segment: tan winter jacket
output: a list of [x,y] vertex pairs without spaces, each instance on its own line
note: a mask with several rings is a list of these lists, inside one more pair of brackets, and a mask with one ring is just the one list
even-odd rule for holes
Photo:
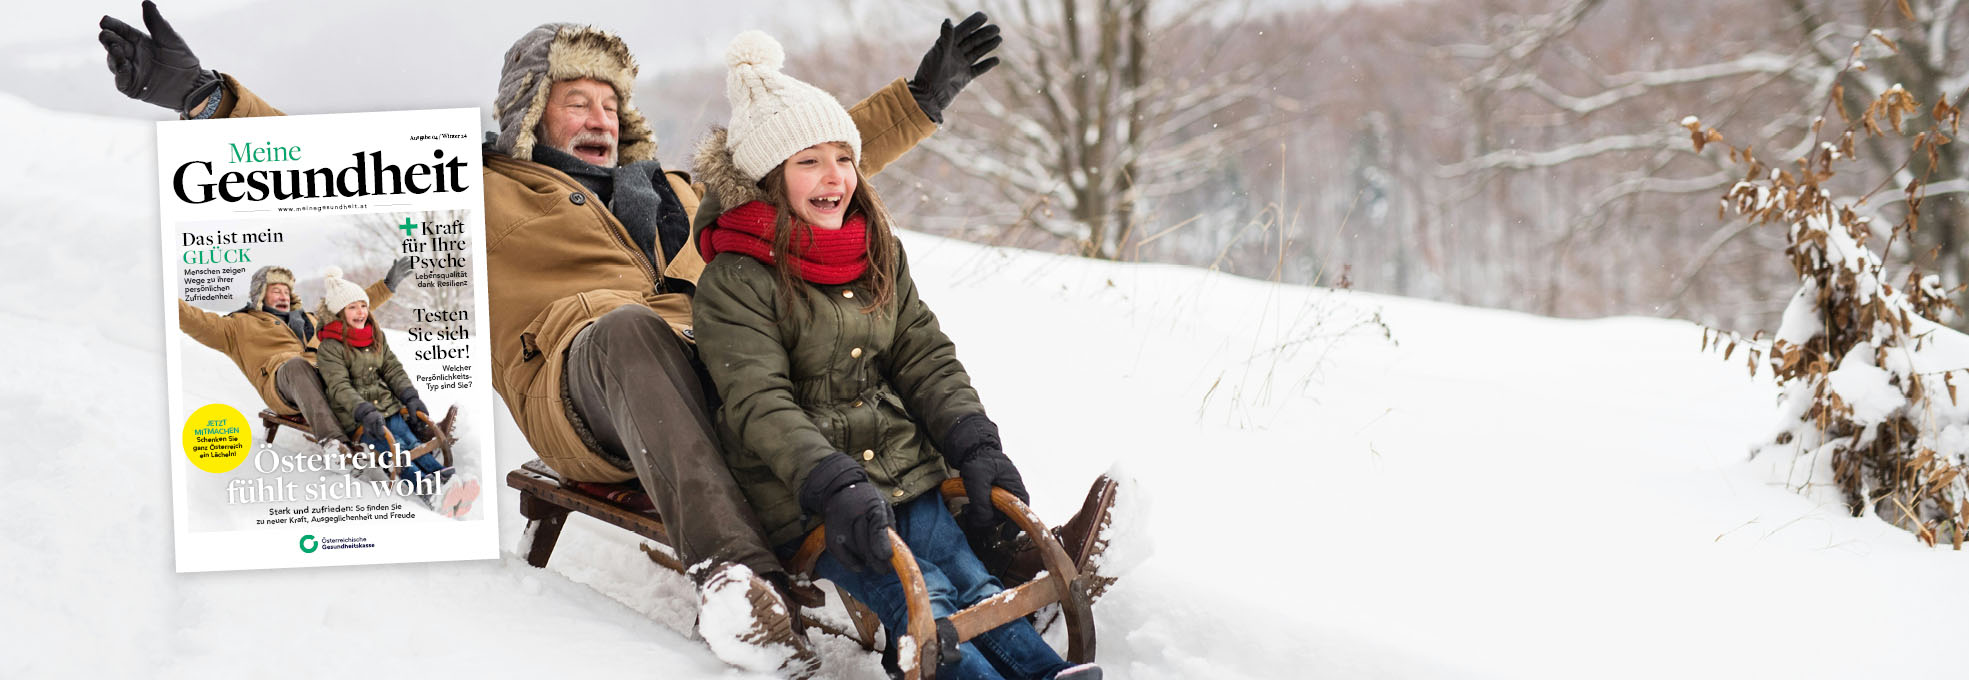
[[[557,473],[576,481],[619,482],[636,478],[634,472],[611,463],[589,448],[570,419],[563,390],[564,356],[576,333],[608,312],[629,303],[649,306],[685,338],[693,317],[689,295],[659,289],[659,276],[695,284],[705,265],[694,242],[687,242],[672,262],[653,262],[634,245],[625,227],[574,179],[542,164],[488,153],[483,170],[493,383],[534,451]],[[935,131],[935,125],[919,108],[901,78],[849,109],[864,139],[864,173],[874,175]],[[282,114],[226,75],[227,93],[217,115],[242,116]],[[694,216],[704,189],[691,185],[687,174],[671,171],[666,176],[688,215]]]
[[[224,354],[233,361],[247,379],[252,382],[269,408],[282,415],[298,415],[299,411],[280,396],[276,387],[275,370],[289,359],[300,356],[314,364],[318,339],[312,338],[303,344],[284,321],[257,308],[239,311],[223,315],[204,310],[179,300],[180,329],[198,342]],[[367,287],[366,292],[374,306],[381,306],[393,295],[384,282],[378,281]],[[315,325],[318,329],[321,323],[315,318]]]

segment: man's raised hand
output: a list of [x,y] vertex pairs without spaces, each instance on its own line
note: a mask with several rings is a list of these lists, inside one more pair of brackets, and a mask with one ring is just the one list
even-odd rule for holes
[[129,97],[180,112],[189,112],[202,104],[220,84],[217,73],[200,69],[199,61],[168,21],[163,18],[152,1],[143,2],[142,13],[148,34],[106,14],[100,21],[99,39],[107,54],[107,62],[119,91]]

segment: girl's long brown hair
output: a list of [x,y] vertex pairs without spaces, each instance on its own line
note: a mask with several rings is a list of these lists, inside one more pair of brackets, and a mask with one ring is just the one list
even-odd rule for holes
[[[866,272],[855,282],[872,293],[860,312],[872,313],[889,305],[895,298],[895,282],[899,247],[890,227],[890,218],[882,201],[863,175],[857,161],[856,170],[857,188],[850,198],[846,216],[863,215],[867,222]],[[766,174],[760,181],[760,187],[775,210],[771,253],[777,274],[779,296],[783,300],[800,302],[790,306],[796,315],[806,312],[810,305],[803,291],[803,284],[793,263],[792,248],[796,230],[803,243],[812,243],[814,226],[796,223],[785,187],[783,163]]]

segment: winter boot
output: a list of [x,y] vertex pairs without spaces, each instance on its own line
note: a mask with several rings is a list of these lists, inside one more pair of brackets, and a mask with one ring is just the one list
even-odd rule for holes
[[365,466],[351,468],[350,475],[359,481],[368,483],[381,482],[390,482],[389,471],[372,463]]
[[353,452],[347,443],[338,438],[324,438],[318,442],[328,460],[338,464],[347,464],[353,459]]
[[[1116,500],[1119,484],[1109,476],[1101,475],[1091,486],[1080,510],[1065,524],[1052,527],[1051,532],[1088,583],[1090,602],[1098,600],[1116,579],[1100,574],[1098,556],[1108,548],[1108,539],[1102,534],[1112,523],[1111,511]],[[1030,538],[1021,534],[1009,548],[1010,556],[1001,578],[1008,587],[1027,582],[1045,568],[1040,552]]]
[[776,588],[785,601],[793,603],[800,608],[815,609],[826,606],[826,594],[809,580],[801,579],[797,580],[784,572],[775,572],[766,575],[767,580]]
[[325,438],[317,441],[322,450],[323,461],[330,465],[349,466],[351,473],[355,471],[353,452],[346,443],[336,438]]
[[456,425],[458,410],[458,406],[455,404],[448,408],[447,412],[437,423],[438,428],[447,440],[455,440],[454,432]]
[[700,601],[698,631],[717,657],[731,665],[753,672],[776,672],[791,678],[811,678],[819,669],[820,659],[796,628],[795,615],[775,587],[743,564],[726,563],[713,566],[707,563],[691,570],[690,575],[697,582]]

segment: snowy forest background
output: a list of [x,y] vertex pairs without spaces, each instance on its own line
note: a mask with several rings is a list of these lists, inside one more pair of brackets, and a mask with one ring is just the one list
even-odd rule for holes
[[[636,103],[656,125],[665,164],[685,167],[696,139],[724,119],[722,43],[743,27],[767,27],[790,46],[789,71],[851,100],[913,70],[939,19],[982,7],[1007,31],[1003,65],[965,92],[940,135],[878,183],[906,227],[970,240],[1118,259],[1188,264],[1289,283],[1312,283],[1564,317],[1634,314],[1684,318],[1727,330],[1774,329],[1797,280],[1781,257],[1785,234],[1720,215],[1716,200],[1740,173],[1717,148],[1697,153],[1678,121],[1691,114],[1773,160],[1799,157],[1835,80],[1855,111],[1898,82],[1924,101],[1969,90],[1969,56],[1949,43],[1969,19],[1958,0],[1709,0],[1695,4],[1624,0],[1498,0],[1375,2],[1256,0],[984,0],[968,3],[845,0],[784,7],[761,0],[740,0],[682,22],[662,3],[557,3],[552,18],[530,3],[296,7],[222,0],[165,5],[208,65],[236,75],[290,113],[487,105],[503,46],[525,29],[547,19],[595,22],[621,32],[645,65]],[[160,117],[112,91],[94,42],[11,28],[0,36],[0,88],[58,110]],[[1933,171],[1923,229],[1888,259],[1942,274],[1945,288],[1962,282],[1968,158],[1949,146]],[[1875,145],[1860,156],[1877,167],[1840,188],[1854,191],[1921,173]],[[373,33],[374,17],[450,28],[414,44]],[[89,27],[105,7],[33,7],[26,18]],[[1867,33],[1881,28],[1907,53],[1893,57]],[[1836,77],[1856,42],[1866,68]],[[1898,219],[1899,203],[1873,201],[1882,223]]]
[[[1969,95],[1969,59],[1950,39],[1969,27],[1969,11],[1954,1],[1712,0],[1695,4],[1629,0],[1498,0],[1309,6],[1143,0],[984,3],[1009,34],[1004,65],[966,94],[945,131],[880,187],[912,228],[979,241],[1125,260],[1172,262],[1284,282],[1333,286],[1563,317],[1670,316],[1731,330],[1775,329],[1798,280],[1785,258],[1786,232],[1722,214],[1716,200],[1744,174],[1718,146],[1698,152],[1680,121],[1691,114],[1779,164],[1805,155],[1834,83],[1854,114],[1898,83],[1925,101]],[[1932,170],[1872,139],[1835,189],[1858,194],[1888,180],[1896,188],[1867,207],[1883,226],[1904,216],[1898,188],[1926,173],[1928,202],[1915,240],[1899,242],[1889,260],[1941,274],[1943,289],[1963,283],[1969,159],[1947,146]],[[918,46],[871,36],[907,35],[924,21],[883,3],[856,3],[875,30],[789,58],[801,74],[849,98],[885,83]],[[711,66],[664,77],[666,92],[703,92],[683,99],[722,102],[723,70]],[[722,106],[686,120],[665,117],[668,140],[724,119]],[[1868,36],[1877,27],[1904,55]]]

